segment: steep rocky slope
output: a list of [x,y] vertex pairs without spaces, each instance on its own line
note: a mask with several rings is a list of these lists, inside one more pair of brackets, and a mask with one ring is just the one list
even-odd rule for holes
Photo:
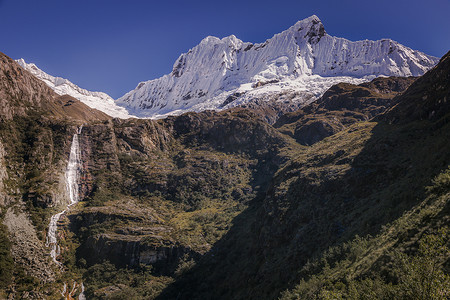
[[45,84],[26,71],[11,59],[2,53],[0,53],[0,104],[1,114],[0,118],[3,120],[10,120],[16,117],[26,117],[33,114],[42,113],[44,118],[65,119],[83,122],[108,119],[108,116],[94,109],[91,109],[73,97],[66,95],[60,96]]
[[51,298],[58,293],[55,282],[60,277],[55,265],[51,264],[45,245],[45,233],[51,213],[55,209],[67,203],[64,178],[64,172],[71,134],[78,124],[107,120],[108,116],[98,111],[91,109],[70,96],[58,96],[45,84],[26,71],[4,54],[0,54],[0,142],[1,146],[0,171],[1,176],[0,193],[0,215],[2,235],[5,239],[1,247],[6,247],[2,261],[11,261],[9,265],[2,265],[2,277],[7,279],[7,284],[2,284],[0,298],[3,298],[5,289],[12,295],[16,294],[26,298]]

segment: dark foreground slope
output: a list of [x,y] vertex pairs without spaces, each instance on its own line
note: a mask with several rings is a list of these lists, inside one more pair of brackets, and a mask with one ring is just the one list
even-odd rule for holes
[[[387,115],[376,120],[355,123],[347,128],[300,151],[276,173],[263,199],[234,219],[233,226],[225,237],[187,273],[179,278],[161,295],[159,299],[275,299],[284,289],[283,297],[297,299],[369,298],[410,297],[418,293],[419,287],[408,289],[406,285],[422,279],[402,276],[410,265],[401,265],[399,257],[407,255],[420,258],[419,245],[428,233],[444,235],[437,230],[449,226],[449,183],[450,141],[448,116],[450,112],[447,105],[449,67],[447,54],[438,66],[409,87],[406,92],[393,100],[397,105]],[[434,264],[444,266],[447,273],[449,252],[441,243],[435,252],[441,252]],[[412,118],[402,112],[411,106],[413,100],[416,115],[429,117]],[[442,279],[438,289],[441,294],[449,287],[449,281]],[[440,87],[438,97],[426,96],[435,86]],[[394,114],[400,122],[384,121]],[[421,109],[428,112],[432,106],[435,113],[420,113]],[[423,103],[416,99],[427,99]],[[448,235],[444,243],[448,243]]]

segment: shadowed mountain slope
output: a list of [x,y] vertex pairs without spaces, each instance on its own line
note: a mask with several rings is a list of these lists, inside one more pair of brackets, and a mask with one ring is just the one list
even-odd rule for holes
[[[408,297],[410,290],[405,288],[408,278],[403,271],[408,266],[397,259],[402,255],[411,255],[410,261],[420,258],[419,246],[424,244],[428,233],[440,234],[439,229],[450,225],[449,213],[450,189],[447,178],[450,159],[450,139],[448,122],[443,122],[450,114],[445,102],[436,97],[427,101],[415,102],[417,112],[432,107],[442,115],[437,119],[418,120],[407,115],[392,125],[383,120],[358,122],[300,151],[276,173],[265,193],[244,212],[233,220],[233,227],[192,269],[165,290],[158,299],[275,299],[281,296],[287,299],[327,299],[333,295],[367,297],[374,292],[377,298]],[[398,96],[399,101],[404,101],[407,93],[413,90],[417,100],[422,98],[433,89],[423,81],[433,84],[450,73],[445,56],[437,67],[412,84],[405,94]],[[434,262],[448,271],[449,251],[443,246],[439,247],[444,253]],[[450,286],[450,281],[443,280],[437,289],[445,292]],[[368,107],[364,96],[368,94],[364,87],[361,101]],[[387,116],[394,111],[401,112],[401,102]],[[444,245],[450,240],[444,235]],[[438,95],[449,93],[447,88]]]

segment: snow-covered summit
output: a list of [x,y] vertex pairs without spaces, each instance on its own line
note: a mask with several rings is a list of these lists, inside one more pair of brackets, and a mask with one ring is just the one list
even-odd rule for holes
[[90,107],[97,109],[113,117],[122,118],[124,119],[132,117],[125,108],[119,106],[115,103],[114,99],[105,93],[101,92],[94,92],[83,89],[66,79],[49,75],[40,69],[33,63],[26,63],[24,59],[15,60],[19,65],[39,79],[43,81],[59,95],[69,95],[79,100]]
[[166,115],[199,110],[226,108],[242,104],[255,99],[264,99],[268,95],[288,93],[308,94],[317,97],[333,84],[343,81],[357,83],[379,76],[418,76],[424,73],[438,62],[437,58],[413,50],[389,39],[374,41],[365,40],[353,42],[343,38],[334,37],[327,34],[323,25],[319,18],[314,15],[298,22],[288,29],[274,36],[263,43],[255,44],[241,41],[233,35],[221,39],[210,36],[205,38],[196,46],[179,57],[174,64],[172,72],[157,79],[139,83],[137,87],[117,100],[117,104],[125,106],[136,115],[148,117],[160,117]]

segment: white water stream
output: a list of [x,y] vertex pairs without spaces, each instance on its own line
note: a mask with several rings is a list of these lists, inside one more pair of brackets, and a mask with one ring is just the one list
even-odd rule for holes
[[[60,254],[60,246],[58,245],[57,234],[57,224],[61,216],[69,210],[72,205],[76,204],[79,200],[79,183],[81,166],[82,166],[79,142],[78,138],[81,133],[82,125],[73,136],[72,143],[70,151],[69,160],[65,174],[66,182],[66,187],[69,197],[70,202],[64,210],[52,216],[50,221],[47,238],[46,246],[51,248],[50,255],[55,263],[61,266],[63,265],[56,259]],[[84,292],[84,285],[81,283],[81,294],[79,295],[79,299],[85,299]],[[67,287],[66,283],[64,284],[63,297],[65,293],[66,295]],[[74,286],[70,294],[73,294],[76,288],[76,282],[74,282]]]

